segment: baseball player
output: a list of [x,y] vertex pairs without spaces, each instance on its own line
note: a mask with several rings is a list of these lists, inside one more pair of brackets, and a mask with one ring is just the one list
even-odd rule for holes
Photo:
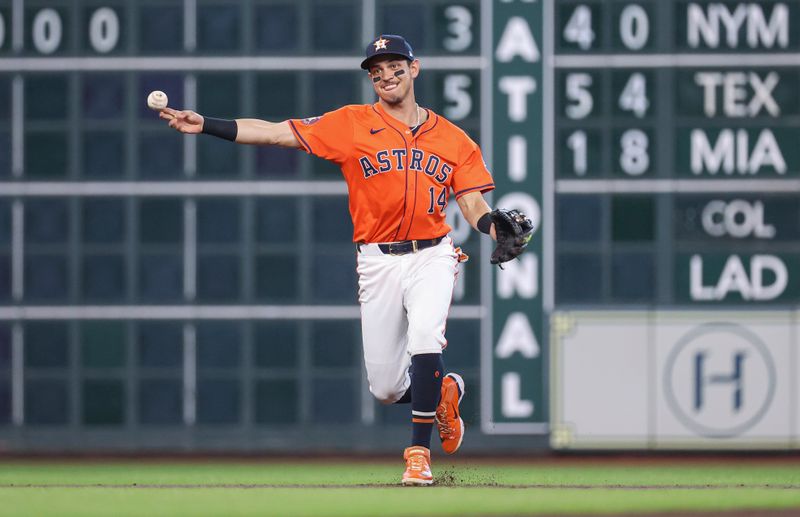
[[383,34],[368,45],[362,65],[379,99],[372,105],[349,105],[314,118],[292,119],[276,123],[253,119],[222,120],[204,117],[194,112],[163,108],[159,116],[180,132],[208,134],[244,144],[271,145],[300,149],[338,164],[347,184],[356,248],[364,359],[371,393],[385,404],[411,404],[412,445],[404,450],[406,468],[401,480],[404,485],[431,485],[430,446],[432,427],[436,424],[444,452],[452,454],[461,446],[465,430],[458,408],[465,392],[464,380],[457,373],[445,373],[441,352],[446,348],[445,328],[459,263],[467,258],[454,246],[444,217],[451,191],[468,223],[499,241],[491,262],[500,263],[521,254],[533,230],[529,220],[517,211],[491,210],[481,195],[495,187],[477,145],[461,130],[441,116],[417,104],[413,86],[421,66],[408,42],[402,36]]

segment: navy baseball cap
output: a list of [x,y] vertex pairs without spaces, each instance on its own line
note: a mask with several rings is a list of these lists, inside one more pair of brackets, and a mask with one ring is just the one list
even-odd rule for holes
[[366,57],[361,64],[361,69],[368,70],[368,62],[374,57],[380,55],[397,55],[412,61],[415,59],[411,45],[403,37],[398,35],[385,34],[380,36],[372,42],[366,48]]

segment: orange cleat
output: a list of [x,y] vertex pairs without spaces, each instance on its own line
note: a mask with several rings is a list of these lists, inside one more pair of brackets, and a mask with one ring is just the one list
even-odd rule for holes
[[404,454],[404,458],[406,462],[406,469],[402,478],[402,484],[406,486],[414,486],[431,485],[433,481],[430,464],[430,450],[421,446],[413,446],[405,449]]
[[441,390],[441,395],[435,418],[444,452],[451,454],[455,453],[460,447],[462,443],[465,429],[464,423],[460,416],[459,406],[465,392],[464,381],[460,375],[453,373],[448,373],[443,380]]

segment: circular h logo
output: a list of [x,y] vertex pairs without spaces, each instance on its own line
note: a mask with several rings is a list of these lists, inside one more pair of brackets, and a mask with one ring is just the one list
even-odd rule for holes
[[713,438],[734,437],[746,431],[758,422],[768,409],[774,396],[776,375],[774,362],[766,345],[750,330],[733,323],[707,323],[693,329],[683,336],[674,346],[667,359],[664,374],[664,390],[668,406],[675,416],[687,427],[700,435]]

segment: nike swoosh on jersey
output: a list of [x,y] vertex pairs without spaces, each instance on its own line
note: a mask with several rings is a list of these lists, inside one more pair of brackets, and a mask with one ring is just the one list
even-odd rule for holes
[[384,130],[386,128],[380,128],[378,129],[370,129],[370,134],[375,135],[373,134],[379,133],[379,132]]

